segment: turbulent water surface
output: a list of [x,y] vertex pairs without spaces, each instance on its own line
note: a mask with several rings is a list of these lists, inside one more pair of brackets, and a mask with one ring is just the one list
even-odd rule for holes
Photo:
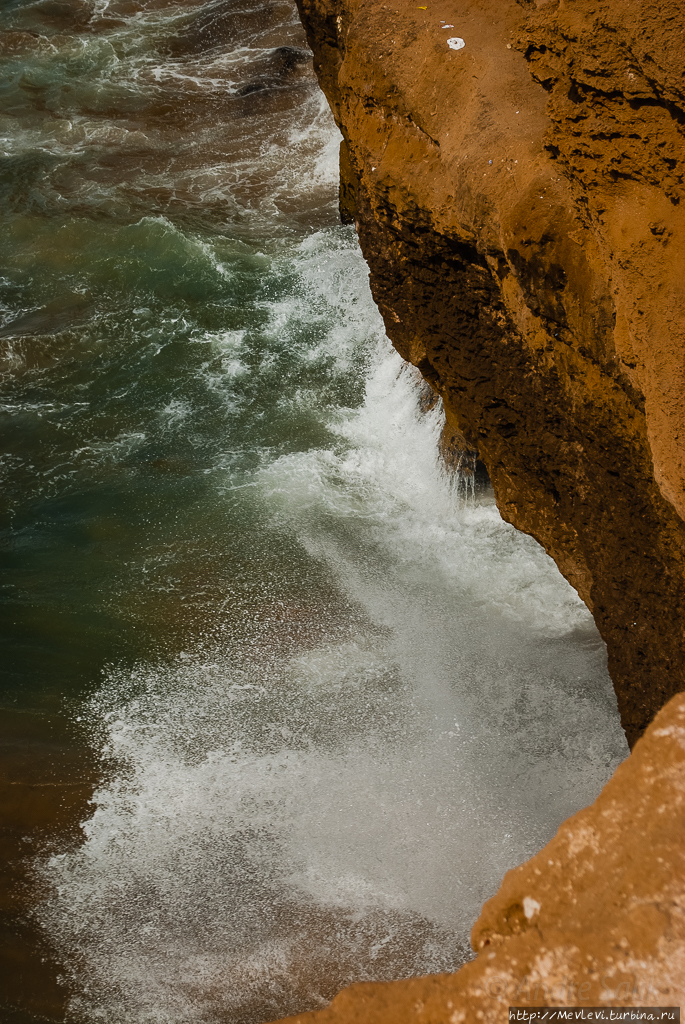
[[292,3],[260,0],[6,0],[0,13],[2,266],[0,285],[0,357],[2,365],[3,719],[5,877],[4,1022],[77,1021],[86,1024],[257,1024],[324,1003],[345,983],[456,968],[467,957],[469,927],[504,873],[548,840],[562,819],[592,799],[626,751],[601,645],[588,612],[537,544],[502,522],[487,490],[469,503],[435,460],[441,410],[419,413],[416,382],[386,341],[354,235],[336,219],[337,134],[316,85]]

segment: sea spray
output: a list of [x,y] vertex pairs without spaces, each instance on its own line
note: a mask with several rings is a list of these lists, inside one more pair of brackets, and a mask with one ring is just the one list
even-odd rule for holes
[[[57,894],[42,910],[45,926],[71,958],[77,1011],[88,1020],[261,1021],[322,1003],[349,981],[454,969],[465,960],[470,924],[505,872],[544,843],[567,815],[591,800],[625,751],[603,653],[588,612],[538,545],[503,522],[490,499],[465,509],[438,464],[439,411],[419,413],[415,380],[381,334],[356,248],[341,235],[308,240],[288,256],[300,279],[292,300],[271,306],[272,328],[282,338],[301,320],[305,294],[322,327],[310,356],[333,358],[339,371],[361,356],[369,368],[362,405],[319,409],[331,439],[328,445],[266,459],[248,477],[266,524],[306,552],[312,564],[336,580],[336,607],[321,605],[314,579],[296,604],[275,593],[256,616],[230,617],[224,634],[196,645],[174,661],[113,671],[81,715],[103,753],[107,780],[96,793],[83,844],[43,868]],[[359,352],[361,322],[366,324],[366,354]]]
[[154,0],[9,5],[0,16],[13,35],[3,55],[4,274],[0,294],[6,458],[1,466],[12,577],[5,596],[12,631],[6,699],[55,723],[63,709],[84,758],[95,758],[93,798],[77,838],[50,833],[35,869],[38,923],[67,986],[70,1019],[90,1024],[262,1022],[324,1002],[349,981],[454,969],[467,957],[469,926],[505,871],[544,843],[564,817],[593,798],[625,751],[602,646],[588,612],[537,544],[501,521],[490,494],[465,494],[437,460],[441,410],[419,414],[415,379],[386,340],[353,230],[337,225],[337,133],[307,63],[294,7],[189,3],[170,8]]

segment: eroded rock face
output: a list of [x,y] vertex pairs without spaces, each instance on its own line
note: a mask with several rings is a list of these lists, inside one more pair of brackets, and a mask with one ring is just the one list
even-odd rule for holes
[[328,1009],[291,1018],[289,1024],[466,1024],[477,1021],[499,1024],[508,1019],[508,1006],[681,1006],[685,1001],[685,695],[680,694],[664,708],[594,803],[562,824],[555,838],[527,863],[507,873],[498,894],[487,902],[471,934],[477,957],[458,972],[390,983],[353,985],[339,994]]
[[[393,342],[443,396],[450,426],[481,452],[503,517],[541,542],[590,607],[607,647],[623,725],[632,744],[666,700],[685,687],[683,651],[685,596],[685,313],[682,284],[685,271],[685,215],[683,171],[685,12],[675,0],[550,0],[463,0],[429,0],[426,8],[405,0],[298,0],[320,80],[346,141],[345,195],[356,195],[356,220],[374,294]],[[465,46],[453,50],[446,41],[459,37]]]

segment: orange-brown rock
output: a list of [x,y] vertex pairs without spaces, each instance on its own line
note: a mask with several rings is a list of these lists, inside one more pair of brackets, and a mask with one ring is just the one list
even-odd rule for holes
[[539,539],[592,610],[606,646],[624,728],[632,744],[665,701],[684,688],[683,631],[685,603],[685,310],[682,297],[685,272],[685,146],[685,7],[673,0],[387,0],[298,0],[318,74],[344,137],[345,196],[356,193],[356,217],[361,245],[370,267],[372,289],[393,342],[443,396],[449,424],[480,452],[490,474],[502,516]]
[[685,1002],[685,695],[678,695],[664,708],[593,804],[566,821],[546,848],[524,864],[508,873],[497,895],[486,903],[471,935],[477,957],[458,972],[389,983],[356,984],[341,992],[327,1009],[290,1018],[290,1024],[505,1024],[509,1006],[682,1006]]

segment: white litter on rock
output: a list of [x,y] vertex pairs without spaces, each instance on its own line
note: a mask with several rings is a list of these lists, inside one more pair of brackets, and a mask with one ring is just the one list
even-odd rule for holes
[[524,897],[523,904],[524,913],[527,919],[530,920],[541,910],[541,903],[530,897]]
[[447,40],[447,45],[451,48],[455,50],[459,50],[465,46],[465,42],[462,38],[458,37],[453,37]]

